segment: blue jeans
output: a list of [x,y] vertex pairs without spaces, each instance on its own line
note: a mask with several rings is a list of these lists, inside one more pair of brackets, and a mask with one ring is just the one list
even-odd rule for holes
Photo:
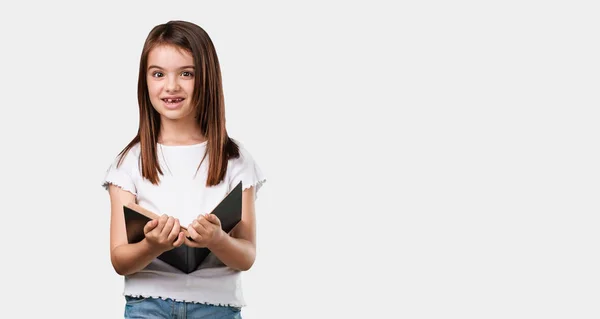
[[175,301],[171,299],[164,300],[159,298],[149,298],[124,296],[126,300],[124,318],[129,319],[129,318],[158,319],[168,318],[173,319],[185,319],[190,318],[215,319],[219,318],[226,319],[241,319],[241,309],[236,307],[220,306]]

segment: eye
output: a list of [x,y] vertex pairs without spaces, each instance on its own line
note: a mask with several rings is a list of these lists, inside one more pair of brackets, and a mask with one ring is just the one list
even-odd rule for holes
[[194,74],[192,72],[188,71],[184,71],[180,74],[183,75],[185,77],[193,77]]
[[152,76],[155,77],[162,77],[163,75],[163,73],[158,71],[156,71],[152,73]]

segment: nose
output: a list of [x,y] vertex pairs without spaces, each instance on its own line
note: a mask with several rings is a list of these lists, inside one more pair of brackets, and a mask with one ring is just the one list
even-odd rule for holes
[[179,88],[178,77],[176,76],[169,76],[165,84],[165,90],[168,92],[174,92],[178,91],[180,87]]

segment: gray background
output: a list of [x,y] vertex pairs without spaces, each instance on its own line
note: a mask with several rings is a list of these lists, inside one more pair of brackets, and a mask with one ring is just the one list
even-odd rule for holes
[[0,10],[0,56],[2,204],[2,312],[18,312],[23,318],[120,318],[123,312],[122,278],[113,271],[109,257],[109,197],[100,186],[107,166],[137,131],[137,71],[143,40],[154,25],[173,19],[191,20],[206,29],[215,43],[222,67],[229,134],[244,143],[269,178],[258,199],[258,258],[252,270],[244,274],[244,290],[249,304],[243,318],[598,318],[599,279],[598,230],[599,153],[598,149],[599,19],[592,1],[461,1],[363,2],[167,1],[71,3],[37,2],[2,3]]

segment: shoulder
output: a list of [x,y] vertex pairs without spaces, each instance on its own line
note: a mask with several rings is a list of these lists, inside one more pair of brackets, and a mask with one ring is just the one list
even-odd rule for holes
[[126,151],[119,152],[113,159],[105,173],[102,184],[105,189],[111,184],[130,192],[135,195],[136,193],[135,179],[139,174],[139,160],[140,152],[139,143],[134,145]]
[[141,151],[139,142],[130,147],[127,151],[124,147],[124,149],[114,155],[110,164],[108,168],[107,173],[111,171],[116,171],[125,172],[132,175],[135,171],[139,170],[140,158]]
[[231,158],[229,161],[233,166],[243,166],[251,164],[253,164],[254,160],[254,159],[247,147],[240,141],[237,139],[232,138],[232,140],[237,146],[239,151],[239,155],[240,156]]
[[137,142],[125,153],[123,153],[124,156],[128,158],[139,158],[141,153],[141,146],[139,142]]
[[228,170],[230,181],[230,187],[234,187],[238,182],[242,181],[243,185],[243,190],[251,186],[256,186],[256,191],[267,181],[262,170],[259,166],[254,157],[244,143],[232,138],[232,139],[238,146],[239,152],[239,156],[235,158],[231,158],[229,161]]
[[122,151],[118,153],[114,159],[113,165],[118,166],[122,166],[126,167],[131,168],[137,164],[140,158],[141,150],[140,144],[139,142],[135,144],[128,150],[123,149]]

